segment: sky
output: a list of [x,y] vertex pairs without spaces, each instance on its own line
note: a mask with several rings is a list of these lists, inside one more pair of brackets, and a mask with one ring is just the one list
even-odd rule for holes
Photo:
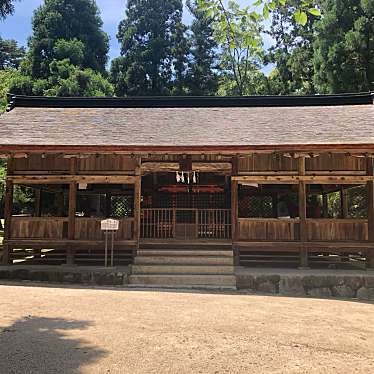
[[[6,17],[5,21],[0,21],[0,36],[5,39],[14,39],[18,42],[20,46],[26,46],[28,37],[32,34],[31,21],[34,10],[43,3],[43,0],[23,0],[19,2],[15,2],[15,11],[14,15]],[[126,0],[96,0],[104,24],[103,27],[104,31],[107,32],[110,38],[109,60],[119,56],[120,52],[120,47],[116,37],[117,30],[119,22],[124,18],[125,12]],[[189,24],[191,20],[189,12],[185,8],[184,13],[184,23]],[[239,0],[238,3],[244,5],[252,4],[252,0]],[[270,42],[270,39],[265,39],[265,46],[269,46]],[[267,67],[263,70],[267,72]]]

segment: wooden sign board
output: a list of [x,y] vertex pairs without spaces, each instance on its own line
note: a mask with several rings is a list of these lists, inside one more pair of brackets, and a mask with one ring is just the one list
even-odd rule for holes
[[119,229],[119,222],[118,220],[110,219],[106,219],[101,221],[101,230],[104,231],[115,231]]

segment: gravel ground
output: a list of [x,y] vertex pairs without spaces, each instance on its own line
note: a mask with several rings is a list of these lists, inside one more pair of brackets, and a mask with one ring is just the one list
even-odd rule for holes
[[192,292],[162,292],[152,291],[61,287],[30,285],[2,284],[0,288],[0,374],[88,373],[313,373],[374,373],[374,304],[348,301],[328,300],[235,294],[215,294]]

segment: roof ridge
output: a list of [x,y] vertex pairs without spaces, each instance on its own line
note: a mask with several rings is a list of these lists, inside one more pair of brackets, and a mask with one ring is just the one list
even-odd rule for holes
[[172,108],[179,107],[183,108],[194,107],[198,108],[203,107],[282,107],[305,106],[348,105],[352,105],[373,104],[374,95],[371,91],[361,93],[326,94],[322,95],[298,95],[276,96],[272,95],[256,96],[150,96],[146,97],[142,96],[136,97],[44,97],[38,96],[8,95],[8,112],[16,107],[42,107],[67,108],[65,107],[78,108],[84,107],[93,108],[109,107],[116,108]]

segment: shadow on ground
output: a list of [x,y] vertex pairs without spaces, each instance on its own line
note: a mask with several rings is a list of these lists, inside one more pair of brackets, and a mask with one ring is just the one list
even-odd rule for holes
[[18,320],[11,325],[6,327],[0,326],[0,373],[7,374],[39,374],[50,373],[79,374],[81,367],[97,361],[107,355],[107,351],[89,344],[82,339],[74,339],[70,337],[68,331],[75,330],[84,330],[90,326],[90,322],[52,318],[28,316]]

